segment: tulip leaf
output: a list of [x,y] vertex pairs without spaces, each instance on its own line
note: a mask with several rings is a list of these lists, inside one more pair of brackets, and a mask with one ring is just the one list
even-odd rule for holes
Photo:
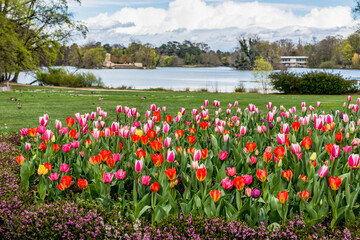
[[21,180],[25,188],[25,191],[28,191],[29,189],[29,185],[30,171],[30,167],[28,161],[24,161],[22,165],[20,170],[20,174]]

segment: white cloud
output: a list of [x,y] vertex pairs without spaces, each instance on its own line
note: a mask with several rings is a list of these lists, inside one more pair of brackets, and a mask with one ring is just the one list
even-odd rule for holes
[[[220,1],[216,4],[201,0],[175,0],[170,2],[167,9],[148,7],[150,8],[123,8],[112,14],[103,13],[85,20],[90,30],[89,37],[104,42],[116,42],[130,38],[157,44],[173,40],[181,41],[185,39],[208,42],[213,47],[228,50],[236,45],[236,38],[242,33],[256,33],[266,40],[275,40],[281,38],[288,38],[310,40],[313,36],[321,38],[327,35],[341,34],[346,35],[355,30],[357,23],[352,19],[351,8],[343,6],[320,8],[313,7],[304,15],[295,15],[292,10],[306,8],[301,5],[294,5],[292,9],[290,5],[268,4],[256,2],[246,2],[238,3],[231,1]],[[231,46],[227,45],[232,42]]]

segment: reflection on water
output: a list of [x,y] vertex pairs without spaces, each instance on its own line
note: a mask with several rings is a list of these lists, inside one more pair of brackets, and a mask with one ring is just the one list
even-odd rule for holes
[[[217,91],[222,92],[233,92],[236,86],[241,82],[246,89],[259,88],[259,84],[254,81],[251,71],[240,71],[227,67],[203,68],[183,68],[179,67],[169,68],[159,68],[149,70],[135,69],[81,69],[77,71],[91,72],[100,77],[106,86],[115,88],[123,86],[131,87],[135,89],[162,88],[176,90],[184,90],[188,87],[191,91],[205,89],[213,92]],[[345,70],[331,69],[329,70],[319,70],[335,73],[339,73],[346,78],[355,79],[360,79],[360,70]],[[28,84],[34,80],[34,74],[19,73],[19,83]],[[294,68],[289,70],[296,72],[311,71],[315,69]],[[68,68],[75,71],[75,68],[70,67]]]

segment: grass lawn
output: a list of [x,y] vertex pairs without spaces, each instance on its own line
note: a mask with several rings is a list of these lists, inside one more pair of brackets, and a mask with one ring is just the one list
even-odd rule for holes
[[[142,91],[97,91],[93,94],[87,90],[78,90],[43,87],[13,86],[13,90],[8,92],[0,92],[0,133],[6,133],[18,131],[21,127],[33,127],[38,125],[38,117],[46,113],[49,115],[49,123],[53,125],[56,118],[65,123],[65,118],[77,112],[83,113],[96,111],[96,107],[100,106],[103,110],[108,112],[109,116],[115,116],[115,110],[117,105],[136,107],[142,114],[153,103],[160,107],[167,106],[167,112],[172,115],[179,111],[181,107],[185,107],[188,113],[194,108],[199,108],[207,98],[210,102],[210,110],[214,99],[219,100],[223,109],[227,109],[227,104],[235,101],[239,101],[239,107],[243,109],[250,103],[254,104],[262,110],[265,110],[267,102],[271,101],[275,106],[283,105],[287,108],[294,106],[301,112],[301,102],[305,101],[309,105],[315,106],[317,101],[322,101],[322,108],[326,111],[333,109],[341,109],[343,102],[347,99],[345,95],[330,96],[326,95],[319,96],[309,95],[271,95],[249,94],[225,93],[181,92],[160,92],[156,91],[152,92]],[[22,110],[17,108],[17,102],[8,100],[11,96],[21,100]],[[356,103],[357,96],[353,96],[353,103]],[[147,97],[143,102],[139,100],[140,97]],[[97,100],[100,96],[104,99],[101,101]]]

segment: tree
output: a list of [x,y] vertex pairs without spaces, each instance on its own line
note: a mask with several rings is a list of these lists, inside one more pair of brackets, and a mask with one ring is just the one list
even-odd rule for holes
[[352,63],[355,68],[357,68],[359,64],[359,54],[355,53],[354,54],[352,59]]
[[148,68],[156,68],[159,58],[155,50],[151,45],[147,43],[148,44],[142,45],[140,46],[139,50],[136,55],[137,60],[138,60],[143,63],[143,65],[147,67]]
[[[3,66],[2,75],[6,75],[13,74],[13,81],[17,81],[17,76],[21,70],[35,70],[39,63],[43,59],[47,59],[49,65],[55,62],[61,44],[67,41],[72,36],[74,32],[80,32],[85,36],[87,29],[84,25],[74,20],[73,16],[68,9],[68,0],[62,0],[47,1],[39,0],[25,0],[23,1],[13,0],[0,1],[0,18],[1,22],[0,27],[1,37],[5,36],[9,39],[16,37],[17,41],[12,41],[10,48],[21,50],[19,51],[14,51],[15,55],[12,62],[8,64],[16,67]],[[4,54],[4,50],[0,48],[1,54]],[[79,3],[79,0],[74,0]]]
[[238,69],[251,69],[254,67],[254,63],[257,56],[256,50],[256,46],[260,40],[256,35],[252,36],[248,36],[242,35],[238,40],[240,46],[238,48],[236,52],[235,50],[235,67]]
[[83,67],[87,68],[91,68],[98,67],[102,65],[105,59],[106,53],[107,53],[105,49],[100,46],[98,46],[98,47],[87,50],[84,54],[83,61]]
[[270,83],[269,76],[270,72],[274,69],[273,68],[270,63],[261,57],[256,59],[252,73],[255,80],[257,82],[260,84],[264,92],[267,93]]

